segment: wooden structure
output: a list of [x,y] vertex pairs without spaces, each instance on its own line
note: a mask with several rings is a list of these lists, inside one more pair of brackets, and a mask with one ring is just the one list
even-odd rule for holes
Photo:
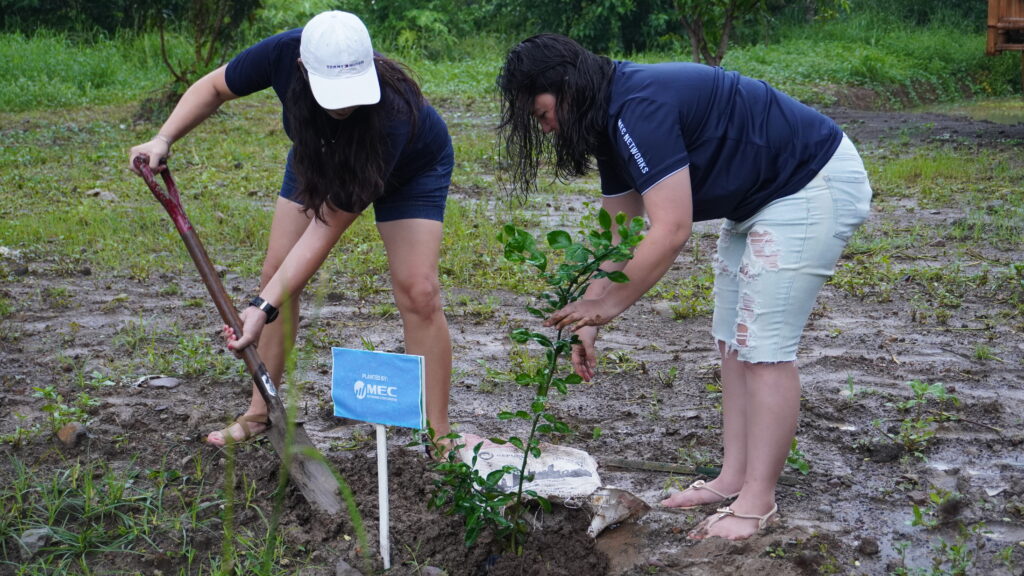
[[988,0],[987,40],[986,54],[991,55],[999,54],[1004,51],[1019,51],[1021,63],[1021,89],[1024,94],[1024,0]]
[[990,55],[998,54],[1004,51],[1024,51],[1024,0],[988,0],[988,29],[986,53]]

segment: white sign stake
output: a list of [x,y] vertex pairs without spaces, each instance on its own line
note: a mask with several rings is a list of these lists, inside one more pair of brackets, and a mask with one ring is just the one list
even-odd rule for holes
[[385,425],[398,426],[420,430],[426,428],[424,358],[420,356],[338,348],[332,348],[332,396],[335,416],[373,423],[376,429],[377,449],[379,510],[379,532],[380,550],[385,570],[390,569],[388,458]]
[[383,559],[383,566],[385,570],[390,569],[389,513],[388,469],[387,456],[386,429],[382,424],[375,424],[377,445],[378,484],[379,500],[379,530],[380,552]]

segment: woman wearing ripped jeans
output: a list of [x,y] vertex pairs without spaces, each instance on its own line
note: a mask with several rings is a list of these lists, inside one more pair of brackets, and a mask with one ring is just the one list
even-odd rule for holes
[[709,482],[700,481],[662,501],[664,507],[691,509],[713,505],[719,508],[689,532],[690,538],[721,537],[740,541],[757,533],[776,515],[775,488],[796,432],[801,389],[795,359],[802,332],[821,286],[830,277],[847,241],[868,215],[872,192],[860,155],[835,122],[765,83],[720,68],[691,63],[636,64],[595,55],[565,36],[546,34],[527,39],[510,51],[497,81],[502,95],[501,131],[511,169],[512,192],[526,194],[534,188],[540,159],[549,158],[559,178],[585,175],[595,159],[600,176],[603,206],[608,212],[648,217],[649,229],[630,262],[604,266],[623,270],[630,282],[595,281],[581,300],[553,313],[545,325],[573,328],[581,341],[573,350],[573,369],[587,381],[595,375],[597,329],[629,308],[665,274],[689,238],[693,222],[724,218],[715,259],[715,307],[712,332],[721,355],[724,457],[720,474]]

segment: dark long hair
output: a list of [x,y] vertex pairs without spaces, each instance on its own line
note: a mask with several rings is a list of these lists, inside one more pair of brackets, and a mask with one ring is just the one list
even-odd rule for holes
[[315,100],[301,68],[287,95],[288,121],[294,145],[293,166],[299,182],[297,197],[307,212],[312,212],[317,219],[323,220],[324,208],[329,201],[333,208],[360,213],[383,194],[390,167],[387,161],[390,148],[387,132],[388,123],[397,116],[407,118],[411,124],[410,139],[414,134],[423,94],[405,67],[387,58],[375,56],[374,61],[381,86],[381,101],[374,105],[361,106],[344,120],[333,119]]
[[[591,159],[605,139],[610,81],[615,65],[609,58],[591,53],[572,39],[557,34],[541,34],[527,39],[511,50],[497,79],[497,87],[501,94],[501,121],[498,129],[502,140],[510,173],[509,192],[523,198],[535,189],[538,169],[541,159],[554,157],[555,177],[563,179],[585,175],[591,168]],[[541,93],[550,93],[556,98],[556,112],[559,128],[552,141],[545,137],[533,115],[534,98]]]

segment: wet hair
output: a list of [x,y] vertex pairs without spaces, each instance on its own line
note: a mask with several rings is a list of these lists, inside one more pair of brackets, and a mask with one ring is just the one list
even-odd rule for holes
[[[595,55],[570,38],[554,34],[541,34],[524,40],[509,52],[504,65],[497,78],[497,86],[501,96],[501,119],[498,130],[504,146],[506,168],[510,174],[506,187],[511,195],[524,199],[536,186],[536,179],[540,161],[553,158],[555,177],[562,180],[585,175],[592,168],[591,159],[605,139],[610,82],[615,64],[607,57]],[[550,92],[556,99],[556,112],[559,128],[553,139],[546,138],[533,114],[535,96]]]
[[344,120],[333,119],[315,100],[301,67],[286,96],[288,123],[294,146],[293,166],[298,180],[296,199],[302,203],[303,210],[324,221],[324,208],[328,201],[333,208],[360,213],[383,194],[390,168],[388,154],[391,148],[387,132],[388,123],[396,116],[407,118],[413,127],[410,138],[414,136],[422,94],[417,84],[403,65],[381,56],[375,56],[374,61],[381,88],[381,99],[377,104],[360,106]]

